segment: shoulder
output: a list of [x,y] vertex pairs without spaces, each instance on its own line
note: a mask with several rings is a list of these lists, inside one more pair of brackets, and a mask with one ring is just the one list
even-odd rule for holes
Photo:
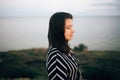
[[56,48],[51,48],[48,50],[47,57],[48,62],[52,60],[53,58],[56,62],[57,61],[67,62],[65,61],[66,57],[65,54],[61,52]]
[[56,66],[61,67],[62,68],[63,66],[66,71],[67,67],[67,61],[65,57],[65,54],[60,52],[57,48],[51,48],[48,50],[47,57],[47,62],[46,60],[47,64],[47,67],[51,66],[51,65],[55,67]]
[[49,48],[47,54],[48,55],[54,54],[55,56],[58,52],[58,49],[56,48]]
[[48,50],[47,57],[46,56],[47,60],[46,62],[48,67],[52,65],[54,66],[57,65],[62,65],[66,63],[66,61],[65,61],[63,53],[62,53],[56,48],[51,48]]
[[57,48],[49,48],[47,53],[47,57],[50,58],[54,56],[55,56],[58,57],[56,56],[61,55],[61,53]]

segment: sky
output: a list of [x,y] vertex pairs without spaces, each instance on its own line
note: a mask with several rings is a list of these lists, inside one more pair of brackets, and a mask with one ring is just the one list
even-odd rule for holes
[[48,16],[54,13],[55,12],[60,11],[64,11],[72,13],[73,15],[86,16],[90,15],[94,16],[92,15],[99,16],[99,15],[106,16],[120,16],[120,0],[0,0],[0,16],[45,16],[49,15]]

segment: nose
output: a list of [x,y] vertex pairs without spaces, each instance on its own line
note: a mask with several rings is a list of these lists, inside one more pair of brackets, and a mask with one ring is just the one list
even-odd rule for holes
[[74,33],[75,32],[73,26],[71,32]]

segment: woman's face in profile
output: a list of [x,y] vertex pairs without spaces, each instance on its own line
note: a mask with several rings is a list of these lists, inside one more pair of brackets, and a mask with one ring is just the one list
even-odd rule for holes
[[68,40],[68,41],[72,39],[73,37],[74,30],[73,27],[73,20],[71,19],[66,19],[65,22],[65,27],[64,25],[65,30],[64,35],[66,40]]

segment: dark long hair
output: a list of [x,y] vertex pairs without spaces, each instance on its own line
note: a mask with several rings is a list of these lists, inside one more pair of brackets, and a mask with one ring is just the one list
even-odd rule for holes
[[68,42],[65,38],[64,34],[65,32],[65,27],[64,29],[65,24],[65,20],[68,19],[73,19],[73,17],[70,13],[64,12],[57,12],[53,14],[50,19],[49,24],[48,39],[49,43],[49,47],[55,47],[56,48],[63,53],[68,54],[70,52],[70,48],[68,44]]

